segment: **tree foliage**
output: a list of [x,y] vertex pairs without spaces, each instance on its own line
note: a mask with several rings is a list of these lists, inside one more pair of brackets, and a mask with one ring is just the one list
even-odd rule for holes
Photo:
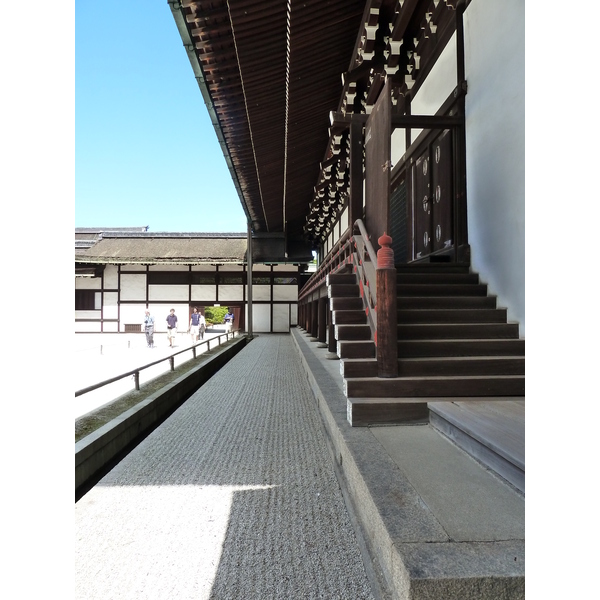
[[221,307],[209,306],[205,308],[205,319],[208,324],[219,324],[223,323],[224,316],[228,311],[228,307]]

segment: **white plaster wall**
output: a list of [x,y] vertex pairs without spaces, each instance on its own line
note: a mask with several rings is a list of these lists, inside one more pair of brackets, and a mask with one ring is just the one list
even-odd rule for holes
[[[456,74],[456,34],[454,34],[446,46],[424,83],[417,92],[411,104],[411,114],[416,115],[434,115],[443,103],[453,92],[457,85]],[[415,140],[422,130],[414,128],[411,132],[411,141]],[[498,4],[497,0],[493,0]]]
[[187,301],[189,293],[189,285],[165,285],[153,284],[149,286],[148,293],[150,301],[157,301],[161,300],[172,301]]
[[97,333],[101,331],[100,321],[95,322],[75,322],[75,333]]
[[203,301],[212,302],[216,301],[216,285],[191,285],[191,295],[192,301]]
[[[120,321],[119,319],[120,326],[119,331],[124,332],[125,330],[124,324],[142,324],[144,320],[146,307],[145,304],[123,304],[120,308]],[[156,321],[156,315],[151,306],[150,309]]]
[[104,289],[118,289],[118,268],[114,265],[106,265],[104,272]]
[[490,293],[498,295],[498,305],[507,308],[509,320],[519,322],[521,336],[525,334],[525,68],[525,9],[523,0],[473,0],[465,13],[466,73],[468,88],[466,99],[466,122],[468,229],[472,255],[472,267],[480,273],[482,281],[488,284]]
[[274,285],[273,288],[273,300],[293,300],[297,301],[298,297],[298,289],[297,285]]
[[93,289],[101,289],[102,283],[101,278],[91,277],[75,277],[75,289],[84,289],[88,290]]
[[332,241],[332,246],[333,246],[338,242],[340,237],[339,229],[339,225],[337,222],[334,227],[331,235],[333,236]]
[[277,304],[273,306],[273,332],[289,332],[289,304]]
[[342,234],[345,233],[349,226],[349,211],[347,207],[346,207],[341,214],[340,219],[340,230]]
[[219,285],[219,302],[223,303],[229,301],[243,301],[243,285],[225,284],[227,285]]
[[291,304],[290,307],[290,322],[291,326],[296,326],[298,321],[298,308],[297,304]]
[[121,300],[146,300],[146,274],[122,274],[120,283],[121,287]]
[[253,332],[270,332],[270,305],[262,304],[264,305],[253,305],[252,311],[253,317]]
[[91,319],[100,321],[100,311],[84,310],[75,310],[75,319]]
[[[271,300],[270,291],[270,285],[264,285],[254,284],[252,287],[252,297],[253,301],[267,301]],[[247,285],[246,287],[246,294],[248,294]]]
[[104,292],[103,309],[103,319],[118,319],[118,294],[115,292]]
[[398,128],[392,132],[391,141],[391,160],[392,168],[398,163],[404,154],[406,150],[406,143],[405,130]]

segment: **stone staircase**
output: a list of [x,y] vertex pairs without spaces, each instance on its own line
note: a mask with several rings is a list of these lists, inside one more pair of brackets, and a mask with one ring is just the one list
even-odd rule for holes
[[[478,274],[470,272],[469,266],[428,263],[418,266],[404,265],[397,268],[398,378],[378,378],[374,335],[369,324],[358,278],[355,272],[328,276],[328,289],[344,391],[347,398],[348,421],[354,426],[430,421],[440,432],[454,440],[477,459],[494,469],[502,462],[502,476],[511,469],[517,474],[506,478],[520,489],[524,484],[524,414],[513,438],[503,435],[509,448],[500,448],[497,432],[515,428],[514,404],[524,404],[525,384],[525,341],[519,338],[518,324],[507,322],[506,309],[497,307],[496,297],[489,295],[485,284],[480,283]],[[485,418],[495,422],[482,427],[482,409],[468,409],[469,402],[478,403],[484,401],[494,402],[494,411],[487,411]]]

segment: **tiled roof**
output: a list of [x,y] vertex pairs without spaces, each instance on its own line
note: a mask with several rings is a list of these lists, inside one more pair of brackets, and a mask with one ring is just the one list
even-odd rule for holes
[[92,245],[85,248],[82,242],[76,242],[76,250],[75,261],[80,263],[147,264],[169,263],[174,264],[229,263],[245,262],[246,257],[247,239],[245,233],[150,233],[138,231],[118,231],[113,229],[102,233],[98,240]]

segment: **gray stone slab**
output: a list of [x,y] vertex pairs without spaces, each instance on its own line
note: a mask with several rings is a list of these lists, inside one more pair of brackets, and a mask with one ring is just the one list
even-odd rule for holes
[[490,541],[524,539],[524,524],[525,514],[523,497],[430,427],[426,426],[405,426],[372,428],[372,432],[396,464],[414,486],[425,504],[430,508],[451,538],[457,541]]
[[520,600],[525,598],[525,586],[524,565],[525,557],[523,541],[483,542],[403,545],[400,549],[402,557],[402,565],[409,575],[400,580],[405,586],[398,590],[400,597],[412,598],[420,600],[458,599],[471,600],[489,599],[498,600]]

